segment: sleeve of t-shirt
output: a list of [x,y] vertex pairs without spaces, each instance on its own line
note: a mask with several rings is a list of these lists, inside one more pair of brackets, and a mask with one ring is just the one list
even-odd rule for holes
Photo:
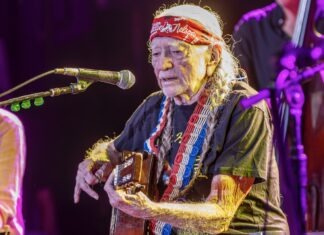
[[159,108],[159,101],[162,96],[158,94],[156,95],[152,95],[143,101],[142,103],[135,111],[126,123],[125,127],[119,136],[114,140],[114,144],[117,150],[120,151],[128,150],[129,151],[143,151],[144,143],[149,136],[153,128],[157,121]]
[[259,107],[255,106],[249,109],[245,110],[237,104],[236,110],[234,110],[232,117],[230,121],[222,150],[218,154],[214,168],[213,174],[225,174],[229,175],[253,177],[256,178],[256,183],[266,180],[268,163],[273,154],[272,147],[272,132],[269,121],[269,116],[267,112]]

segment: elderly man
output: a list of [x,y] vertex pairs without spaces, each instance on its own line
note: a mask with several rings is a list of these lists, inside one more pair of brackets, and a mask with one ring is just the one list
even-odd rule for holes
[[0,129],[1,133],[0,138],[0,234],[21,235],[23,234],[24,222],[22,216],[22,197],[21,193],[23,176],[25,167],[25,139],[23,127],[19,119],[11,113],[0,108]]
[[151,61],[161,91],[154,93],[143,102],[128,121],[122,133],[113,140],[98,143],[91,152],[89,158],[80,163],[76,179],[74,199],[78,203],[81,190],[98,199],[98,194],[89,187],[107,178],[111,164],[103,164],[98,171],[95,156],[99,153],[107,159],[117,157],[122,150],[145,151],[155,154],[158,160],[156,175],[159,180],[158,185],[160,195],[158,200],[151,200],[141,192],[131,195],[122,190],[115,190],[112,184],[114,173],[110,175],[104,187],[109,197],[112,206],[132,216],[150,221],[149,231],[154,234],[211,233],[235,234],[271,232],[281,234],[288,234],[286,219],[279,206],[278,172],[272,149],[272,135],[268,111],[264,103],[258,104],[247,110],[243,110],[238,103],[241,99],[254,93],[246,83],[238,79],[239,69],[222,37],[219,17],[214,13],[198,6],[190,5],[181,5],[158,11],[155,15],[150,36]]

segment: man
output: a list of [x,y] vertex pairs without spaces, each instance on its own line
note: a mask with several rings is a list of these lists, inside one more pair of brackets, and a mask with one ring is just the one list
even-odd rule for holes
[[215,13],[194,5],[180,5],[156,12],[151,31],[150,40],[151,61],[161,91],[153,94],[146,99],[130,118],[121,134],[115,140],[99,142],[90,153],[90,157],[80,163],[76,179],[74,199],[78,203],[81,189],[97,200],[98,194],[89,187],[105,179],[110,169],[109,164],[103,165],[97,170],[98,165],[94,157],[115,159],[123,150],[151,152],[157,156],[158,164],[156,173],[159,180],[158,186],[161,193],[159,201],[152,201],[141,192],[131,195],[122,190],[115,190],[112,185],[114,173],[110,175],[104,187],[109,197],[112,206],[134,217],[150,220],[150,231],[155,234],[210,233],[236,234],[245,233],[256,233],[266,231],[281,234],[288,234],[286,219],[279,206],[278,172],[272,151],[272,136],[268,111],[264,103],[257,104],[248,110],[243,110],[239,103],[241,99],[254,93],[247,84],[236,79],[238,68],[236,63],[223,39],[219,19]]
[[1,133],[0,138],[0,234],[23,235],[24,223],[22,216],[22,183],[25,166],[25,139],[23,127],[21,123],[17,117],[5,110],[0,109],[0,129]]

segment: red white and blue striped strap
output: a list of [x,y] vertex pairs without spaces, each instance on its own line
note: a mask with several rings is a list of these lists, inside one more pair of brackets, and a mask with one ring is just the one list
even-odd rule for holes
[[[173,201],[179,194],[189,183],[193,173],[195,160],[201,153],[202,147],[206,136],[207,120],[211,112],[211,100],[208,95],[204,93],[199,99],[194,111],[189,120],[174,161],[168,185],[162,196],[161,201]],[[156,146],[149,146],[152,144],[154,145],[155,140],[162,131],[166,124],[166,118],[168,110],[167,105],[163,99],[159,117],[159,123],[152,133],[150,138],[145,143],[145,150],[154,149],[158,150]],[[150,228],[152,233],[166,235],[171,234],[172,226],[160,221],[151,221]],[[152,142],[151,138],[154,138]]]

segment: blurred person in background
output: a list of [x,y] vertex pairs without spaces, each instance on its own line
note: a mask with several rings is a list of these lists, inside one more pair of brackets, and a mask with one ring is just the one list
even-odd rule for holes
[[19,119],[13,114],[3,109],[0,109],[0,234],[20,235],[24,235],[24,222],[22,214],[22,184],[25,167],[26,155],[25,136],[23,126]]
[[[287,44],[291,42],[296,24],[301,24],[301,22],[296,22],[300,0],[277,0],[272,3],[262,8],[251,11],[243,15],[235,27],[233,35],[234,41],[234,54],[239,59],[241,67],[247,71],[249,84],[258,91],[264,89],[273,87],[280,68],[278,61],[283,55],[283,51]],[[303,111],[303,141],[308,159],[308,176],[310,189],[313,193],[309,197],[312,202],[310,204],[311,212],[309,218],[313,221],[308,224],[310,230],[324,230],[324,216],[319,204],[324,204],[324,197],[319,194],[323,192],[324,174],[324,161],[322,156],[324,155],[324,120],[324,76],[323,72],[316,74],[314,79],[302,86],[305,94],[305,103]],[[315,6],[314,15],[308,19],[312,23],[307,26],[312,28],[306,32],[306,43],[309,37],[313,39],[314,34],[317,39],[314,44],[320,42],[323,46],[324,20],[324,2],[320,0],[314,0],[312,7]],[[284,177],[282,177],[281,190],[283,194],[283,207],[288,216],[288,222],[293,230],[294,224],[300,222],[294,221],[295,207],[289,199],[292,185],[286,182]],[[281,119],[280,133],[281,131],[288,147],[291,142],[292,137],[289,130],[288,115],[287,111],[285,117]],[[282,168],[284,164],[280,164],[281,159],[279,159],[279,168],[282,176],[288,171]],[[299,19],[307,19],[305,15]],[[284,116],[284,111],[279,114]],[[322,34],[321,38],[317,36]]]

